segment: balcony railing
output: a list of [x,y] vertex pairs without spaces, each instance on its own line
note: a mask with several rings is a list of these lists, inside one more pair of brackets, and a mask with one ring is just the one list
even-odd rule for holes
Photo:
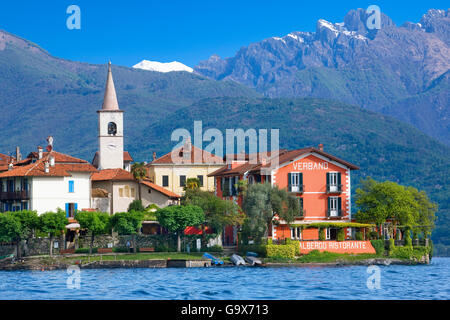
[[335,210],[328,209],[327,212],[327,217],[332,218],[341,218],[342,216],[342,209],[333,209]]
[[304,191],[304,185],[289,185],[289,192],[296,193],[303,193]]
[[337,185],[327,184],[326,191],[327,189],[327,193],[342,193],[342,187],[344,186],[340,185]]
[[21,190],[23,191],[8,191],[6,192],[0,191],[0,200],[29,200],[29,192],[25,190]]

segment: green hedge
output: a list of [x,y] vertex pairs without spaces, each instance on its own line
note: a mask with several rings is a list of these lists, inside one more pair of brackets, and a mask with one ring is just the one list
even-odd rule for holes
[[383,255],[385,251],[385,241],[380,239],[381,240],[371,240],[371,243],[375,250],[377,255]]
[[238,247],[239,253],[241,253],[243,255],[247,252],[254,252],[258,254],[258,255],[262,257],[266,257],[267,255],[266,245],[241,245]]
[[267,245],[266,247],[267,253],[267,257],[270,258],[276,258],[291,259],[295,258],[296,252],[297,252],[296,247],[294,244],[288,244],[286,245]]
[[[89,253],[89,248],[80,248],[76,250],[75,249],[75,253],[80,254],[85,254]],[[92,253],[96,253],[98,252],[98,248],[92,248]]]

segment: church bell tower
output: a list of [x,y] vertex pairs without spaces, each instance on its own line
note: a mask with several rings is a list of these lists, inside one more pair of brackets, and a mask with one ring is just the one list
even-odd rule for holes
[[114,83],[111,70],[111,62],[108,63],[108,71],[104,99],[102,109],[97,111],[98,115],[98,134],[99,142],[98,165],[98,169],[102,170],[107,169],[115,169],[119,168],[123,169],[124,165],[123,115],[123,110],[119,109]]

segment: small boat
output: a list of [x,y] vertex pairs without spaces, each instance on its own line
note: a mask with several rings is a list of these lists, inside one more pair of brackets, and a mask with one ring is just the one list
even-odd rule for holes
[[258,257],[258,253],[252,252],[248,252],[247,251],[246,256],[250,257],[248,256],[254,257]]
[[237,266],[241,265],[245,265],[245,260],[240,256],[236,254],[233,254],[230,258],[231,262],[233,262],[233,264]]
[[210,259],[214,265],[222,265],[223,263],[223,261],[219,259],[208,253],[204,253],[203,258],[208,259]]
[[249,263],[251,266],[255,266],[262,265],[262,264],[261,260],[256,257],[252,256],[246,256],[245,259],[245,261]]

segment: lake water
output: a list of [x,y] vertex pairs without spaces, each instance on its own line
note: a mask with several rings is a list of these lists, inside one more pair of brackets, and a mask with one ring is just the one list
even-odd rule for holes
[[0,271],[0,299],[181,299],[231,299],[285,299],[289,300],[306,299],[450,299],[450,258],[433,258],[431,265],[409,266],[380,266],[380,289],[368,289],[367,280],[372,274],[367,273],[368,268],[363,266],[329,267],[290,267],[268,268],[233,267],[177,269],[118,269],[82,270],[80,276],[80,289],[67,289],[68,274],[66,270],[52,271]]

